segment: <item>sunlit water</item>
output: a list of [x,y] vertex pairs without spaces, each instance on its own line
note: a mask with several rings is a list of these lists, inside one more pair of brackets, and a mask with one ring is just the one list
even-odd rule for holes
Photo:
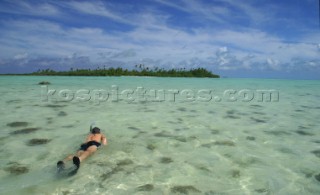
[[[0,119],[1,123],[0,142],[0,194],[180,194],[320,194],[320,185],[317,176],[320,172],[320,100],[320,81],[237,79],[118,77],[41,77],[1,76],[0,81]],[[69,177],[59,177],[56,173],[56,162],[77,150],[89,131],[89,126],[94,120],[108,138],[108,146],[102,147],[92,156],[82,163],[77,175]],[[275,90],[270,100],[265,96],[262,100],[260,90]],[[50,81],[48,88],[37,84],[41,81]],[[147,91],[145,98],[137,95],[142,88]],[[160,102],[155,100],[153,90],[157,90]],[[97,90],[104,90],[110,93],[107,100],[105,91],[99,95]],[[64,89],[69,90],[66,96],[60,91]],[[70,91],[75,94],[74,99],[70,99]],[[85,90],[90,90],[88,95],[84,95]],[[244,93],[243,89],[247,89],[247,97]],[[53,95],[49,90],[57,90]],[[78,98],[87,98],[88,102]],[[31,139],[40,139],[34,143]],[[72,167],[72,161],[66,165]],[[195,92],[195,99],[190,93]],[[162,91],[166,95],[163,100]],[[207,90],[213,90],[210,95]]]

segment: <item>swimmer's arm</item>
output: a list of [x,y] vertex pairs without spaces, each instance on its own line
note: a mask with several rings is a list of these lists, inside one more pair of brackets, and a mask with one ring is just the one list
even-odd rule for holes
[[102,134],[101,139],[103,145],[107,145],[107,140],[105,136],[105,135]]

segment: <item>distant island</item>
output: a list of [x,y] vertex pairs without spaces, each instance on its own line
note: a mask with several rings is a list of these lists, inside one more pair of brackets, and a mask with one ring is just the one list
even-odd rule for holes
[[166,70],[162,68],[155,68],[151,69],[146,67],[142,64],[138,65],[135,65],[136,69],[131,70],[120,68],[121,67],[115,68],[99,68],[91,70],[92,69],[74,69],[72,68],[68,71],[55,71],[50,69],[40,70],[36,72],[31,73],[27,74],[21,74],[24,75],[47,76],[143,76],[166,77],[199,77],[216,78],[220,78],[220,76],[209,71],[204,68],[198,68],[186,70],[187,69],[172,69]]

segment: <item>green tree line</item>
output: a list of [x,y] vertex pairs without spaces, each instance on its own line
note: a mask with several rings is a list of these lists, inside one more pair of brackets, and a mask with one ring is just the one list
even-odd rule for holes
[[39,70],[36,72],[31,73],[31,75],[64,76],[145,76],[168,77],[200,77],[219,78],[220,76],[209,71],[204,68],[196,68],[187,70],[185,69],[168,69],[168,70],[161,68],[155,68],[151,69],[141,64],[135,66],[136,68],[132,70],[124,69],[120,67],[116,68],[99,68],[91,70],[92,69],[74,69],[72,68],[68,71],[56,71],[49,69]]

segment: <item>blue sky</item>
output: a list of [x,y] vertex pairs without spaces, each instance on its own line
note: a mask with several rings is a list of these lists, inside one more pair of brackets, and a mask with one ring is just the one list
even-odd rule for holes
[[31,72],[40,69],[51,68],[57,70],[68,70],[72,68],[94,68],[98,66],[131,68],[140,63],[150,67],[179,68],[191,68],[202,67],[226,77],[294,78],[295,79],[320,79],[320,39],[319,0],[174,0],[122,0],[86,1],[32,0],[28,1],[14,0],[0,0],[0,73],[14,73]]

